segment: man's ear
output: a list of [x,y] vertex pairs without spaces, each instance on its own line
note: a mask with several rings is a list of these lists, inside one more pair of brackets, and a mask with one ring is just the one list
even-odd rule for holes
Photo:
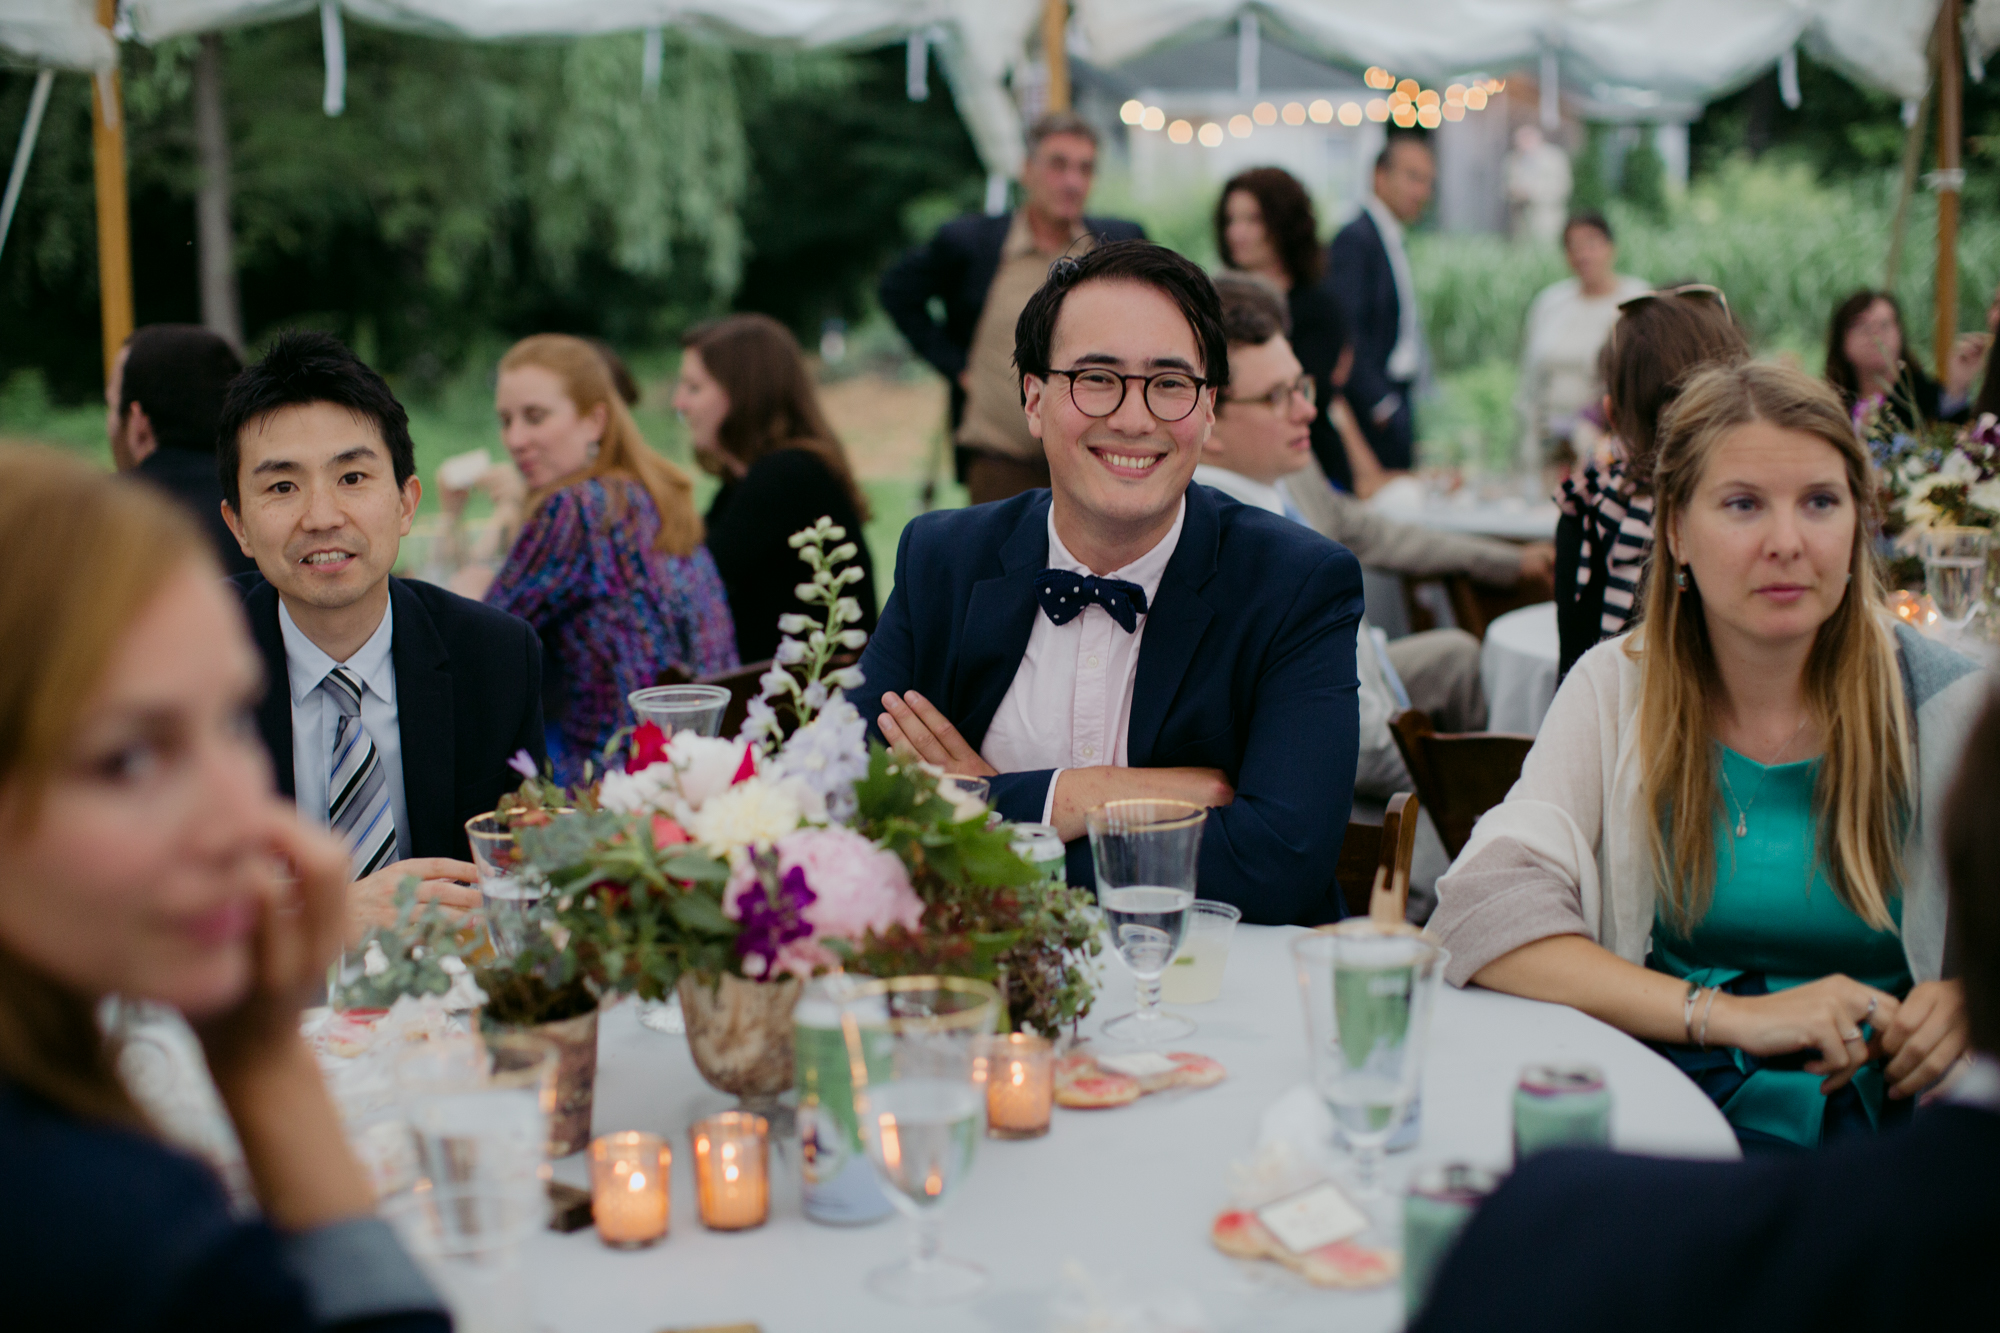
[[414,473],[405,480],[400,489],[401,513],[399,535],[408,536],[412,528],[413,521],[421,500],[422,488],[421,478]]
[[127,451],[135,464],[141,462],[156,452],[159,447],[158,438],[141,404],[135,401],[129,405],[124,428]]
[[256,557],[249,544],[242,521],[233,506],[226,499],[220,502],[220,511],[226,525],[235,537],[244,555],[254,560]]
[[1047,388],[1047,381],[1034,375],[1023,374],[1022,383],[1025,399],[1023,409],[1031,436],[1039,440],[1043,438],[1042,407]]

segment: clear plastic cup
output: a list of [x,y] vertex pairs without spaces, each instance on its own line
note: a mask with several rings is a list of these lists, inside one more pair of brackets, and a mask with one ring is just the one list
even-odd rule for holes
[[380,1211],[452,1312],[455,1327],[465,1333],[533,1333],[538,1326],[523,1253],[527,1240],[545,1225],[548,1204],[540,1194],[483,1185],[434,1186],[400,1195],[383,1202]]
[[718,737],[731,699],[730,689],[721,686],[689,684],[651,687],[631,692],[627,701],[640,721],[654,723],[669,737],[680,731],[691,731],[702,737]]
[[1198,900],[1194,903],[1182,949],[1166,970],[1163,979],[1163,998],[1167,1003],[1194,1004],[1211,1002],[1220,999],[1232,933],[1241,916],[1240,910],[1231,904],[1208,900]]

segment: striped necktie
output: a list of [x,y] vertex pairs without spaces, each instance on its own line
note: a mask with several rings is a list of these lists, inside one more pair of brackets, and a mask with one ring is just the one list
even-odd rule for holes
[[357,880],[378,870],[395,858],[396,831],[390,805],[388,786],[377,749],[361,723],[360,708],[363,684],[347,666],[336,666],[319,684],[339,713],[331,750],[328,787],[328,824],[343,839],[352,856],[353,877]]

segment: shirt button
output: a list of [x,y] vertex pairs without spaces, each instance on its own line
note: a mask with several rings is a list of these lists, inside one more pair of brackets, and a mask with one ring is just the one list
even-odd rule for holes
[[1082,756],[1087,759],[1094,758],[1096,754],[1095,747],[1087,745],[1082,748]]
[[1100,666],[1100,658],[1096,655],[1089,655],[1086,660],[1086,665],[1090,668],[1096,668]]

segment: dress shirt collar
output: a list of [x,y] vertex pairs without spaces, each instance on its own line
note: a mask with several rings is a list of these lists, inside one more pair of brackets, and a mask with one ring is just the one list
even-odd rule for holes
[[[1003,244],[1001,254],[1002,262],[1037,253],[1038,249],[1033,228],[1028,217],[1027,210],[1025,206],[1014,212],[1009,230]],[[1070,245],[1088,235],[1088,230],[1080,220],[1071,227]]]
[[[1156,601],[1159,586],[1180,539],[1186,514],[1186,498],[1182,496],[1174,522],[1167,534],[1150,550],[1127,565],[1109,572],[1105,577],[1121,579],[1137,584],[1144,590],[1149,607]],[[1048,548],[1047,567],[1085,574],[1093,573],[1066,549],[1057,534],[1051,503],[1047,522]]]
[[387,601],[380,624],[368,640],[344,663],[338,663],[311,641],[297,626],[280,598],[279,622],[286,655],[290,694],[295,705],[302,705],[336,665],[345,665],[356,674],[367,689],[384,702],[393,703],[396,697],[392,653],[393,631],[393,601]]
[[1364,197],[1363,206],[1373,219],[1384,240],[1385,244],[1400,248],[1404,241],[1404,228],[1402,223],[1387,205],[1371,192]]
[[1197,483],[1210,486],[1245,504],[1283,516],[1288,516],[1281,493],[1276,485],[1262,483],[1216,465],[1202,464],[1196,468],[1193,479]]

